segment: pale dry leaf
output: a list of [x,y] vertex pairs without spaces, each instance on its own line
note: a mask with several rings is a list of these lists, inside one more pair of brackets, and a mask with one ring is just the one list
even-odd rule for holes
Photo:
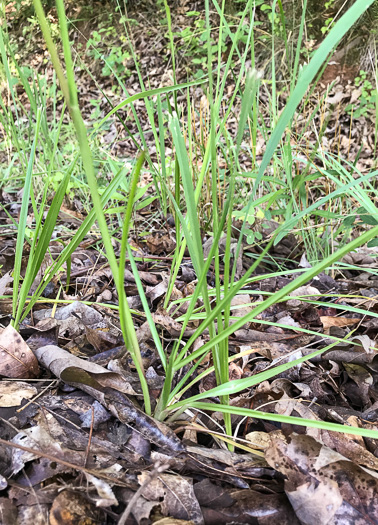
[[7,289],[9,284],[13,281],[13,277],[11,276],[11,272],[6,272],[0,279],[0,296],[5,294],[5,290]]
[[[237,307],[231,309],[231,316],[234,317],[240,318],[252,312],[253,308],[250,296],[246,294],[239,294],[232,298],[231,303],[231,307]],[[244,329],[248,329],[250,325],[250,322],[246,322],[241,328]],[[230,319],[230,324],[236,323],[237,319]]]
[[113,505],[118,506],[118,502],[109,484],[103,480],[96,477],[86,472],[85,473],[86,477],[88,481],[92,483],[95,487],[99,498],[94,498],[96,502],[96,506],[103,508],[109,507]]
[[297,516],[303,525],[324,524],[331,524],[336,512],[340,507],[343,501],[337,483],[329,480],[325,483],[312,480],[300,486],[293,491],[286,491],[289,500]]
[[38,392],[36,388],[29,384],[24,382],[16,381],[0,381],[0,407],[12,407],[21,405],[22,399],[31,399],[36,396]]
[[320,321],[322,322],[324,330],[325,329],[327,329],[331,327],[345,327],[352,326],[357,323],[361,321],[361,319],[357,318],[336,317],[332,316],[320,316]]

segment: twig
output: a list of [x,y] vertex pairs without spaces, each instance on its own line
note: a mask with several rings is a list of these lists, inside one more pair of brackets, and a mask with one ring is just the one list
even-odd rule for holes
[[89,456],[92,438],[93,433],[94,421],[94,408],[92,404],[91,409],[92,410],[91,417],[91,422],[89,435],[87,448],[86,453],[85,461],[84,463],[84,467],[87,467],[88,460]]
[[[33,403],[40,397],[48,390],[53,388],[55,386],[54,383],[51,383],[48,385],[38,394],[32,399],[27,402],[24,406],[17,410],[15,411],[18,413],[22,411],[26,408],[31,404]],[[56,385],[58,382],[58,380],[56,379],[54,381]]]

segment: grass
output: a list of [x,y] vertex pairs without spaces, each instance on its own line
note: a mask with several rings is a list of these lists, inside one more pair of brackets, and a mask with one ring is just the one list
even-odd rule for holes
[[[51,121],[46,117],[47,94],[38,79],[31,84],[6,45],[7,38],[0,26],[0,46],[13,112],[2,102],[0,122],[14,155],[11,161],[22,173],[24,192],[18,221],[14,221],[17,232],[13,293],[13,323],[16,328],[41,298],[42,291],[64,263],[69,271],[71,255],[96,221],[118,294],[118,311],[123,337],[139,375],[146,414],[153,412],[139,346],[124,287],[124,270],[128,257],[165,376],[164,386],[153,415],[160,420],[175,417],[186,409],[214,410],[215,404],[201,401],[205,397],[219,398],[217,409],[222,411],[227,435],[232,436],[231,414],[254,417],[378,438],[376,431],[302,419],[237,408],[229,404],[230,397],[332,348],[339,340],[305,357],[275,367],[249,378],[229,381],[229,336],[273,305],[287,299],[292,292],[323,271],[327,271],[345,255],[378,236],[378,227],[374,179],[378,172],[362,174],[353,163],[326,152],[318,155],[316,143],[304,158],[290,140],[301,109],[305,111],[309,93],[335,47],[372,2],[356,2],[332,28],[307,64],[300,65],[301,37],[291,52],[280,11],[286,51],[291,54],[291,80],[285,105],[281,112],[275,58],[277,40],[273,17],[271,37],[272,57],[272,80],[266,83],[255,67],[254,2],[248,0],[235,28],[231,28],[225,13],[225,2],[205,1],[204,40],[208,54],[203,77],[182,84],[177,83],[173,24],[168,4],[164,1],[173,74],[173,86],[147,90],[135,51],[133,55],[141,89],[140,93],[130,95],[117,72],[115,77],[123,97],[90,131],[86,129],[79,105],[66,17],[62,0],[56,0],[63,56],[59,53],[50,31],[40,0],[34,0],[35,9],[75,133],[78,146],[74,157],[62,154],[58,146],[68,124],[63,123],[65,108]],[[129,239],[133,208],[141,195],[137,182],[144,166],[150,171],[163,213],[172,212],[175,220],[177,244],[172,263],[169,289],[165,299],[165,307],[170,306],[170,296],[187,247],[198,281],[182,321],[182,332],[168,353],[164,348],[146,299]],[[254,271],[268,255],[268,251],[294,229],[300,232],[313,266],[304,271],[285,287],[255,305],[252,312],[233,323],[231,301],[250,281]],[[127,129],[121,110],[130,106],[139,132],[132,138],[141,150],[125,180],[125,170],[108,156],[106,165],[113,178],[110,185],[100,192],[93,156],[97,138],[114,116]],[[46,256],[64,197],[80,165],[87,176],[81,183],[91,197],[92,209],[55,261],[51,260],[43,279],[31,298],[29,292]],[[248,225],[259,217],[265,220],[275,217],[281,222],[269,242],[262,244],[260,255],[255,255],[247,272],[238,280],[236,262],[245,235],[252,235]],[[206,392],[183,399],[183,395],[202,375],[193,379],[196,371],[209,355],[218,386]],[[157,163],[152,160],[134,104],[138,100],[144,101],[155,144]],[[211,10],[216,10],[219,20],[218,33],[227,35],[231,43],[227,59],[223,62],[220,48],[214,50]],[[345,219],[355,216],[357,208],[363,208],[365,215],[373,219],[358,237],[348,242],[353,223]],[[197,117],[191,98],[191,88],[201,85],[206,93],[208,110]],[[15,67],[30,102],[30,110],[22,105],[13,87],[13,78],[9,64]],[[243,221],[233,259],[231,249],[235,211]],[[36,170],[43,164],[49,167],[40,193],[33,182]],[[214,241],[208,257],[203,254],[202,229],[205,224]],[[262,90],[269,91],[269,119],[264,121],[260,98]],[[56,170],[63,174],[50,205],[48,197]],[[25,243],[31,246],[25,278],[20,277]],[[183,334],[192,319],[201,321],[194,334],[185,342]],[[266,138],[266,147],[261,163],[256,157],[258,136]],[[211,339],[196,351],[192,346],[207,328]],[[241,165],[241,155],[250,154],[252,170],[245,174]],[[116,238],[108,220],[113,215],[117,217],[120,234]],[[173,159],[166,155],[165,138],[168,134],[174,147]],[[234,75],[234,91],[226,98],[226,80]],[[209,290],[206,276],[212,264],[215,286]],[[178,104],[177,92],[187,93],[186,109]],[[33,228],[26,224],[30,204],[34,215]],[[323,236],[328,230],[338,243],[338,249]],[[299,23],[299,35],[304,35],[305,11]],[[225,254],[219,252],[221,235],[225,235]],[[114,238],[121,245],[118,259],[113,245]],[[52,90],[53,104],[58,106],[58,90]],[[254,233],[251,244],[258,245],[261,239]],[[236,132],[228,122],[236,118]],[[199,312],[196,303],[200,297],[203,307]],[[9,183],[9,174],[5,174],[1,183]],[[18,126],[26,116],[27,126]],[[171,385],[179,374],[180,379],[176,386]],[[197,130],[198,117],[201,123],[201,134]],[[297,163],[305,167],[298,174]],[[366,311],[349,307],[350,312]],[[127,190],[126,204],[121,199]],[[246,34],[245,23],[248,19],[249,27]],[[204,205],[211,211],[203,213]],[[67,136],[72,139],[72,127]],[[315,304],[327,304],[310,299]],[[234,71],[235,60],[240,64]]]

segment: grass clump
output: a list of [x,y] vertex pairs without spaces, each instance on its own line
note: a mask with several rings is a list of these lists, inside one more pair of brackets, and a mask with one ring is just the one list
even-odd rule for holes
[[[152,408],[142,358],[124,286],[125,263],[129,259],[165,377],[164,386],[153,414],[159,420],[170,418],[191,407],[207,410],[215,406],[200,400],[218,396],[227,434],[232,435],[231,414],[350,432],[349,427],[237,408],[229,404],[230,397],[330,349],[333,343],[309,355],[248,378],[229,381],[229,336],[273,305],[288,299],[291,293],[334,264],[351,251],[376,239],[378,232],[374,196],[375,170],[363,175],[353,163],[315,149],[305,153],[291,139],[301,109],[303,116],[313,86],[339,42],[372,2],[356,2],[330,30],[307,64],[301,64],[302,37],[305,29],[305,10],[300,22],[299,37],[296,45],[289,41],[281,2],[274,1],[271,11],[271,78],[267,80],[256,70],[255,49],[255,2],[247,1],[234,28],[225,16],[225,2],[205,0],[205,16],[198,29],[202,35],[192,45],[202,43],[201,52],[190,50],[201,67],[190,81],[178,82],[174,28],[168,3],[164,2],[168,33],[172,82],[168,86],[147,89],[136,53],[131,49],[141,92],[130,94],[120,74],[119,62],[108,57],[105,64],[117,80],[122,99],[88,131],[80,109],[66,16],[62,0],[56,0],[63,53],[58,51],[40,1],[34,0],[34,6],[76,136],[78,148],[70,162],[57,150],[65,116],[63,107],[58,122],[48,122],[38,84],[31,89],[28,80],[19,68],[18,74],[30,101],[29,113],[22,108],[32,132],[22,141],[17,129],[19,100],[13,89],[11,71],[5,66],[10,95],[16,115],[3,105],[3,127],[14,142],[14,163],[24,160],[24,193],[18,222],[13,297],[13,322],[16,327],[30,310],[55,272],[65,263],[69,266],[70,257],[96,219],[117,290],[119,316],[123,337],[137,370],[143,393],[145,411],[150,415]],[[182,332],[168,353],[163,347],[144,293],[129,237],[133,207],[138,195],[138,182],[143,165],[148,166],[163,215],[172,213],[176,228],[176,249],[173,256],[169,286],[164,307],[168,308],[173,288],[184,254],[188,251],[198,280],[182,321]],[[116,257],[113,234],[104,211],[108,201],[116,199],[125,171],[113,169],[113,181],[100,193],[92,148],[114,115],[124,129],[128,130],[125,108],[133,114],[138,132],[131,136],[139,153],[128,176],[127,201],[121,221],[120,255]],[[292,231],[300,232],[312,265],[279,291],[265,298],[245,316],[233,322],[231,302],[247,283],[269,252]],[[79,161],[86,175],[85,183],[93,208],[57,260],[53,261],[33,297],[29,298],[29,291],[48,251],[49,243],[68,186]],[[248,228],[258,219],[263,221],[279,218],[279,225],[257,254],[251,256],[252,263],[243,276],[239,275],[237,262],[245,237],[254,248],[262,239],[262,233]],[[217,386],[209,391],[185,398],[184,393],[203,376],[194,377],[205,357],[211,359]],[[291,68],[290,82],[286,83],[287,95],[282,107],[281,87],[276,77],[276,38],[283,40]],[[35,195],[33,176],[36,159],[41,162],[41,141],[45,144],[49,167],[42,195]],[[152,156],[134,104],[144,102],[154,149]],[[57,166],[63,175],[44,221],[50,186]],[[199,115],[192,102],[193,89],[201,86],[207,99]],[[21,280],[21,261],[25,242],[30,244],[30,256],[25,279]],[[368,224],[357,238],[349,239],[355,212],[361,217],[360,225]],[[201,321],[193,335],[184,342],[184,330],[193,319]],[[202,232],[204,225],[213,242],[208,254],[204,254]],[[33,208],[35,223],[32,233],[27,227],[27,212],[30,201]],[[211,10],[217,12],[219,44],[215,44]],[[207,329],[210,340],[194,351],[193,345]],[[353,434],[376,437],[375,431],[353,428]],[[257,155],[259,137],[265,142],[262,160]],[[206,279],[211,266],[215,285],[210,290]],[[234,242],[234,218],[240,219],[238,239]],[[0,41],[4,64],[8,64],[6,44]],[[233,91],[227,95],[227,81],[233,77]],[[179,92],[186,96],[186,105],[179,104]],[[338,244],[330,242],[325,235],[329,231]],[[263,109],[261,101],[265,92],[268,105]],[[167,136],[174,151],[167,154]],[[219,248],[221,239],[225,239],[223,254]],[[245,169],[243,157],[247,156],[249,168]],[[197,311],[198,298],[204,307]]]

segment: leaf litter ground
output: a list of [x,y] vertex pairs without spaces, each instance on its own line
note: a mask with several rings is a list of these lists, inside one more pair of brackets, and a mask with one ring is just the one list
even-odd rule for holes
[[[1,362],[1,458],[3,523],[27,521],[65,523],[64,513],[68,511],[72,524],[86,516],[90,523],[116,523],[127,510],[127,523],[159,522],[168,517],[194,523],[271,523],[272,516],[286,523],[377,523],[378,515],[376,499],[378,460],[375,440],[334,432],[233,416],[232,422],[238,446],[233,453],[225,446],[221,414],[217,410],[217,399],[210,398],[215,410],[203,412],[192,409],[168,426],[143,414],[138,378],[122,342],[116,311],[116,293],[105,261],[94,248],[82,248],[73,255],[70,287],[62,296],[69,304],[50,308],[41,303],[22,324],[19,335],[9,326],[0,333]],[[245,378],[329,344],[329,336],[344,339],[352,329],[353,336],[317,358],[231,398],[230,405],[311,419],[323,420],[376,430],[378,403],[375,382],[377,371],[375,340],[378,325],[374,315],[377,311],[376,251],[366,249],[346,257],[359,270],[338,272],[335,279],[323,273],[299,291],[299,296],[330,296],[317,304],[295,298],[273,306],[255,320],[234,333],[230,341],[230,355],[244,354],[230,363],[230,379]],[[167,289],[170,255],[164,237],[174,238],[174,230],[162,222],[161,244],[134,236],[141,278],[155,321],[168,352],[181,330],[180,312],[163,311],[162,305]],[[133,275],[128,268],[125,275],[129,303],[133,310],[150,390],[154,404],[162,391],[163,373],[140,303]],[[246,287],[234,302],[236,316],[245,314],[264,293],[281,289],[291,277],[263,278],[269,267],[260,266],[261,280]],[[191,294],[195,275],[189,259],[184,261],[175,284],[172,303]],[[215,376],[209,373],[188,394],[202,393],[216,386]],[[50,291],[52,298],[66,278],[64,273],[56,278]],[[0,304],[3,324],[10,320],[5,300]],[[363,307],[371,316],[345,310],[341,306]],[[11,282],[3,276],[1,295],[6,295]],[[242,257],[242,266],[248,265],[248,245]],[[187,328],[183,339],[193,334],[195,323]],[[212,363],[204,362],[196,373],[206,370]],[[323,335],[303,333],[301,327]],[[81,296],[90,304],[74,301]],[[201,344],[209,338],[205,331]]]
[[[0,399],[0,501],[3,523],[141,523],[225,523],[325,523],[378,523],[378,450],[374,439],[238,416],[231,417],[237,445],[235,452],[228,451],[216,397],[206,400],[214,405],[214,411],[189,410],[169,425],[157,422],[143,413],[138,377],[123,344],[116,307],[117,296],[108,266],[97,249],[98,235],[89,235],[73,255],[69,284],[64,271],[54,279],[37,307],[22,324],[19,335],[9,326],[11,301],[1,300],[0,312],[4,329],[0,335],[1,366]],[[376,346],[378,278],[376,274],[377,249],[363,249],[344,258],[349,269],[341,268],[332,276],[321,274],[298,293],[312,298],[308,302],[294,297],[270,308],[230,337],[230,379],[238,379],[252,376],[271,367],[304,356],[338,338],[343,340],[353,329],[353,336],[320,355],[230,399],[233,406],[377,430],[378,411]],[[193,293],[196,276],[189,257],[184,257],[167,311],[163,307],[176,235],[171,225],[153,203],[136,216],[133,240],[139,274],[156,324],[168,354],[181,330],[180,318],[186,309],[184,300]],[[125,273],[126,290],[134,318],[152,400],[155,405],[163,385],[163,373],[130,266]],[[262,279],[249,285],[233,301],[235,317],[245,315],[264,294],[279,290],[292,279],[286,275],[264,278],[273,268],[263,263],[257,270]],[[298,238],[291,234],[270,252],[271,259],[291,270],[307,264]],[[10,227],[2,236],[0,295],[11,296],[15,231]],[[104,142],[115,141],[118,153],[133,155],[132,144],[121,137],[115,121],[113,132]],[[216,386],[215,375],[209,372],[187,394],[205,392]],[[80,211],[71,203],[61,213],[62,224],[69,225],[81,220]],[[240,277],[250,264],[250,247],[246,243],[237,266]],[[17,219],[18,201],[3,191],[2,202]],[[371,159],[366,148],[358,166],[367,169]],[[148,237],[137,234],[145,229],[146,219],[154,218]],[[52,240],[50,250],[53,258],[63,247]],[[184,341],[195,332],[195,321],[184,332]],[[196,373],[207,371],[213,363],[204,360]],[[339,142],[346,152],[355,146],[349,140]],[[339,131],[349,138],[349,123],[342,124]],[[197,345],[203,345],[210,337],[205,331]],[[62,285],[59,305],[52,302]],[[357,129],[366,134],[366,118]],[[214,278],[210,269],[207,282],[212,287]],[[3,224],[9,224],[8,216],[0,212]],[[350,306],[370,313],[350,312]],[[163,62],[156,65],[159,78]],[[331,125],[328,136],[336,136]],[[151,49],[142,38],[145,50]]]

